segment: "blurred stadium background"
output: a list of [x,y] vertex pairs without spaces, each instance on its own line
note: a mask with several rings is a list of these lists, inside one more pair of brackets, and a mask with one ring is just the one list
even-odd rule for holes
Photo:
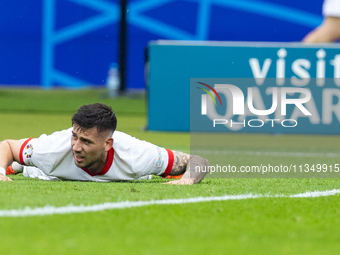
[[8,86],[17,85],[23,86],[60,87],[105,86],[110,63],[119,63],[120,9],[121,2],[127,2],[126,85],[127,89],[145,89],[144,74],[144,51],[150,41],[160,39],[177,40],[249,41],[294,42],[301,41],[306,34],[322,22],[321,8],[322,0],[309,1],[279,0],[235,0],[128,0],[124,1],[112,0],[44,0],[40,1],[18,0],[5,0],[0,3],[1,16],[0,49],[0,84]]

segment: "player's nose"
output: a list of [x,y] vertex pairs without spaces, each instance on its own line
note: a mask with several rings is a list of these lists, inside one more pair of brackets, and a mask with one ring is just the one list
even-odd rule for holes
[[82,149],[81,144],[79,140],[76,141],[72,143],[72,147],[73,151],[77,152],[81,152]]

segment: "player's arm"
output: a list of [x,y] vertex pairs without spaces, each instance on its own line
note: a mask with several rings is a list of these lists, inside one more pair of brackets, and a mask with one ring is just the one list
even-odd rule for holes
[[308,43],[329,43],[337,41],[340,37],[340,17],[335,17],[329,16],[325,18],[323,23],[318,27],[308,34],[307,34],[303,40],[303,42]]
[[12,181],[10,178],[6,177],[4,172],[3,174],[3,170],[4,171],[6,172],[6,168],[14,161],[20,162],[19,155],[21,146],[26,140],[27,139],[22,139],[20,140],[5,140],[1,142],[0,143],[0,181]]
[[181,152],[173,151],[174,157],[174,161],[172,169],[169,175],[174,176],[182,175],[181,179],[173,181],[167,182],[167,184],[178,184],[187,185],[199,183],[204,178],[208,171],[209,161],[201,156],[195,155],[191,155]]

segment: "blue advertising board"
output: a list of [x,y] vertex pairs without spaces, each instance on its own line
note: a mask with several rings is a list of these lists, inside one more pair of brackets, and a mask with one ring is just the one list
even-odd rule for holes
[[[218,125],[213,131],[242,132],[292,133],[338,134],[340,117],[340,46],[336,44],[310,45],[299,43],[204,42],[190,42],[158,41],[150,44],[148,50],[149,56],[148,119],[148,130],[187,131],[210,131],[213,124],[213,119],[221,119],[220,123],[228,121],[227,125]],[[244,97],[244,112],[240,114],[234,114],[230,106],[229,98],[235,99],[222,91],[215,93],[202,83],[214,88],[216,84],[231,84],[237,87]],[[202,105],[201,95],[211,93],[216,101],[218,94],[221,98],[220,106],[216,104],[215,113],[209,116],[209,112],[215,107],[212,99],[208,95],[206,116],[201,116]],[[195,114],[200,117],[201,125],[190,129],[190,118],[194,118]],[[274,103],[274,97],[278,99],[274,111],[260,116],[256,110],[270,110]],[[229,127],[231,119],[242,124],[233,127]],[[287,107],[285,114],[281,113],[282,103]],[[283,127],[294,124],[294,120],[299,123],[293,128]],[[249,101],[249,88],[252,88],[252,97]],[[288,100],[301,99],[300,103]],[[303,98],[310,96],[307,101],[303,102]],[[189,109],[194,109],[191,115]],[[248,101],[252,103],[250,107]],[[257,128],[252,126],[262,126]]]

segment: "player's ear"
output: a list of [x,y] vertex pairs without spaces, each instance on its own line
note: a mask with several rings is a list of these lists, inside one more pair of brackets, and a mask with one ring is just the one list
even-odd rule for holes
[[106,139],[105,142],[105,151],[109,151],[112,147],[113,143],[113,139],[114,138],[110,137]]

